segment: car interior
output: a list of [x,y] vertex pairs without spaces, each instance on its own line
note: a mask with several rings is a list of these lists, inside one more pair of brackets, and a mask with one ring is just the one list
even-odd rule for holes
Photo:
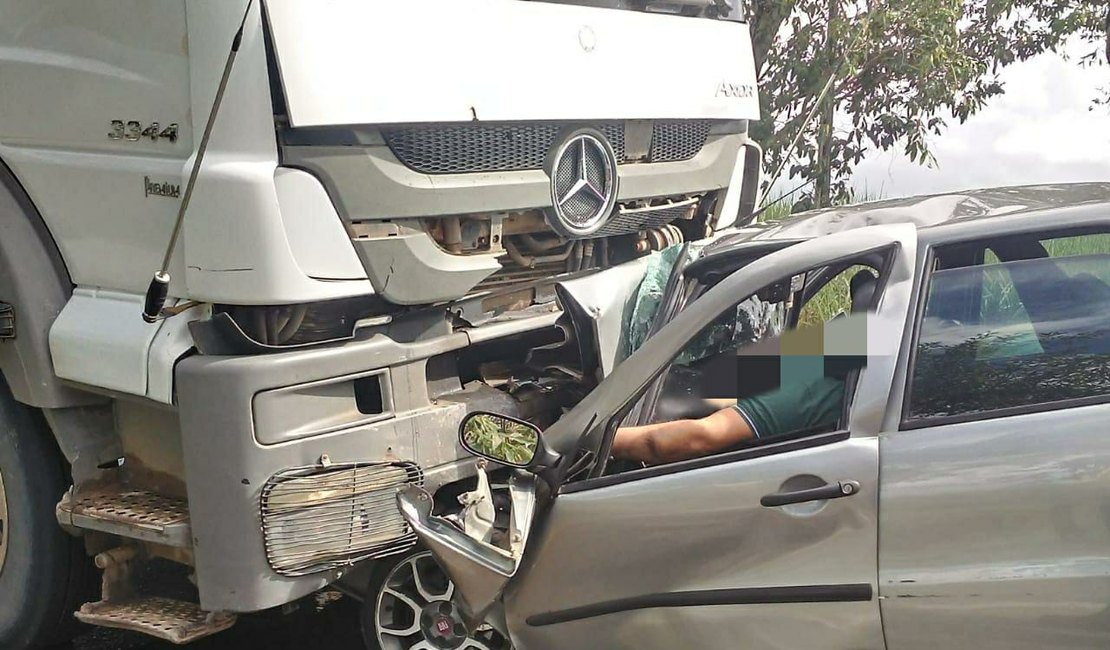
[[[779,336],[785,331],[815,325],[802,322],[802,316],[810,302],[836,279],[847,279],[847,291],[840,301],[842,309],[833,318],[843,317],[848,312],[863,313],[875,305],[880,284],[878,269],[882,267],[882,255],[862,259],[853,259],[831,266],[814,269],[802,276],[787,279],[767,288],[737,305],[735,312],[728,312],[692,342],[666,373],[650,420],[655,422],[703,417],[735,403],[737,394],[737,349],[755,342]],[[767,319],[779,318],[778,322],[757,322],[760,315]],[[854,385],[854,372],[848,379],[849,385]]]
[[[917,347],[909,419],[947,417],[1036,403],[1082,398],[1109,387],[1095,386],[1110,353],[1110,288],[1105,277],[1110,266],[1110,254],[1100,251],[1091,239],[1071,250],[1056,240],[1031,236],[1004,238],[939,249]],[[1051,255],[1052,247],[1066,254]]]

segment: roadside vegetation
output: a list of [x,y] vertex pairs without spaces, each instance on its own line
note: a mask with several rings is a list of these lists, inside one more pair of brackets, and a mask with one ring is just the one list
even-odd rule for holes
[[[752,137],[763,145],[770,188],[789,178],[811,184],[795,198],[806,206],[823,207],[849,201],[853,168],[871,152],[897,149],[920,164],[934,164],[929,139],[942,134],[948,125],[965,121],[1006,90],[1000,74],[1005,67],[1044,53],[1066,51],[1078,65],[1103,65],[1110,54],[1106,36],[1110,26],[1110,0],[919,0],[896,2],[866,2],[859,0],[759,0],[750,3],[750,23],[763,120],[753,125]],[[1089,89],[1092,104],[1110,105],[1110,87]]]
[[[799,326],[811,326],[826,322],[838,314],[847,312],[850,308],[850,297],[849,280],[856,272],[868,268],[863,266],[853,266],[840,274],[821,289],[805,306],[800,316]],[[782,200],[772,199],[768,203],[769,207],[759,216],[760,223],[773,223],[787,218],[799,207],[789,199]],[[882,200],[881,194],[866,191],[859,193],[852,193],[850,203],[861,203]]]

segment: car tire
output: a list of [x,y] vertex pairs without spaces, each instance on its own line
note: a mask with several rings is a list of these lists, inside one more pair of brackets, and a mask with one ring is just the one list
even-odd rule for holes
[[15,401],[5,381],[0,375],[0,496],[0,514],[3,518],[0,557],[0,649],[23,650],[61,643],[72,639],[81,629],[73,614],[84,599],[89,596],[95,581],[95,570],[80,541],[66,534],[55,520],[55,507],[70,483],[65,462],[56,446],[51,433],[40,413]]
[[[451,599],[453,586],[430,552],[419,547],[406,553],[380,560],[373,569],[360,613],[360,620],[365,647],[369,650],[416,650],[445,648],[461,650],[511,650],[510,644],[503,636],[487,626],[475,635],[467,635]],[[437,630],[437,624],[444,627]]]

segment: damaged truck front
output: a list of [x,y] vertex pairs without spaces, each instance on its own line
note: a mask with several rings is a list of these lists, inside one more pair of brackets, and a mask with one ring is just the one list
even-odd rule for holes
[[[440,618],[406,620],[391,591],[431,608],[449,600],[451,587],[417,548],[393,501],[397,488],[420,483],[450,512],[475,469],[455,433],[468,412],[496,411],[543,424],[556,418],[619,361],[629,305],[653,251],[708,237],[752,214],[759,183],[759,148],[747,138],[748,121],[759,118],[754,66],[743,8],[722,0],[525,2],[518,0],[328,2],[164,0],[139,7],[120,1],[0,0],[0,373],[0,646],[31,649],[73,634],[70,613],[85,623],[134,629],[182,644],[228,628],[238,615],[284,605],[332,585],[364,599],[368,647],[417,648]],[[170,243],[166,308],[153,323],[143,322],[144,288]],[[145,591],[134,577],[150,571],[168,576],[176,599]],[[185,196],[191,197],[175,239],[175,218]],[[492,629],[469,640],[496,646]],[[100,575],[101,594],[83,589]]]

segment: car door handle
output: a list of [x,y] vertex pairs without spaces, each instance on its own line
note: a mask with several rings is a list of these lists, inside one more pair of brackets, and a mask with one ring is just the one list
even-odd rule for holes
[[761,498],[760,504],[765,507],[774,507],[805,502],[841,498],[852,496],[860,492],[860,486],[858,482],[849,480],[814,488],[796,491],[780,492],[767,495]]

